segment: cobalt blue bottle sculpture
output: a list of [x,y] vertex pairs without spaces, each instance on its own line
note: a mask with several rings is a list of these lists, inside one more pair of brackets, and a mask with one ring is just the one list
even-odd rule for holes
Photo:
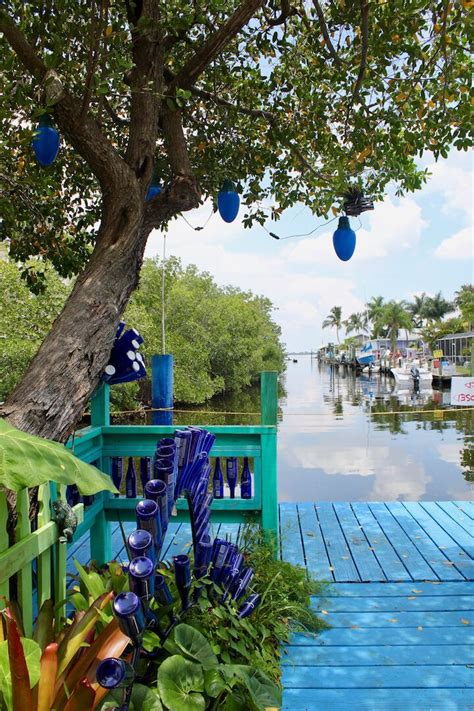
[[248,457],[244,457],[243,469],[242,471],[240,484],[241,498],[244,499],[252,499],[252,475],[250,471],[249,462]]
[[133,459],[132,457],[129,457],[127,470],[125,479],[126,493],[126,498],[136,498],[137,494],[137,481],[136,472]]
[[53,163],[57,156],[60,145],[60,136],[53,124],[50,116],[46,114],[39,119],[39,123],[35,131],[32,143],[36,159],[44,167],[49,167]]
[[236,457],[228,457],[226,460],[226,468],[227,482],[229,487],[231,499],[235,498],[235,490],[237,482],[238,474],[238,465]]
[[355,250],[356,242],[356,233],[351,229],[349,219],[347,216],[341,216],[339,219],[338,227],[333,235],[333,244],[336,254],[341,261],[348,261],[352,257]]
[[216,457],[216,462],[214,466],[214,475],[212,478],[212,491],[215,499],[224,499],[224,478],[222,474],[221,461],[219,457]]
[[233,182],[229,180],[225,180],[218,194],[217,201],[219,213],[223,220],[228,223],[233,222],[237,216],[240,204],[240,199],[238,194],[235,189]]

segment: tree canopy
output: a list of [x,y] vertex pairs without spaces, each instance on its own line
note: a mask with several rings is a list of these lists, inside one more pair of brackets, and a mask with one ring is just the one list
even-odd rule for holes
[[[205,1],[131,2],[52,0],[36,3],[11,0],[0,11],[0,28],[4,30],[0,149],[2,191],[1,206],[3,236],[9,238],[11,256],[23,261],[35,254],[51,261],[62,276],[77,273],[85,264],[96,239],[104,179],[95,152],[96,132],[113,158],[129,160],[140,94],[156,95],[158,128],[152,151],[155,171],[165,186],[176,172],[162,115],[170,111],[182,120],[187,154],[202,197],[215,196],[225,178],[235,180],[243,196],[247,223],[270,217],[262,202],[271,197],[273,218],[295,202],[303,202],[322,215],[338,204],[350,185],[357,184],[369,194],[380,198],[387,183],[393,179],[402,191],[421,187],[426,172],[417,168],[414,158],[427,150],[446,156],[450,145],[465,149],[470,145],[470,65],[467,53],[468,3],[420,0],[312,2]],[[57,162],[45,171],[35,163],[30,143],[38,117],[47,110],[56,117],[63,139]],[[62,86],[74,99],[73,118],[65,118],[47,87],[54,83],[52,71],[56,72]],[[26,268],[31,285],[40,284],[41,268],[30,263]],[[157,56],[134,56],[148,42]],[[19,44],[21,35],[29,42],[28,50]],[[151,76],[152,62],[156,62],[156,76]]]
[[[1,230],[14,260],[23,264],[28,284],[40,291],[43,262],[50,261],[63,277],[81,273],[69,297],[24,377],[1,410],[18,428],[65,440],[98,381],[109,354],[118,322],[138,282],[146,241],[153,228],[165,229],[170,220],[215,195],[226,178],[234,181],[243,195],[245,225],[279,216],[284,209],[301,201],[319,216],[340,212],[346,192],[354,186],[378,200],[391,180],[400,192],[420,188],[427,174],[415,161],[426,151],[445,157],[451,145],[466,151],[472,142],[468,1],[398,0],[378,2],[366,0],[228,0],[167,0],[45,0],[41,3],[7,0],[1,4],[2,102],[0,106]],[[30,145],[35,125],[41,114],[49,114],[61,133],[62,144],[57,161],[44,170],[34,162]],[[153,173],[161,180],[163,190],[150,201],[145,200]]]

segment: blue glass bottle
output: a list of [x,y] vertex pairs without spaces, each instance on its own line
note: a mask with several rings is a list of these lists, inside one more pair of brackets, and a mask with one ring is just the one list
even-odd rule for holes
[[240,484],[241,496],[242,499],[252,499],[252,476],[249,465],[249,461],[248,457],[244,457],[244,462],[242,471]]
[[137,529],[132,531],[128,537],[128,548],[131,559],[141,556],[145,556],[149,558],[153,561],[155,561],[155,557],[153,541],[150,532],[143,529]]
[[128,574],[130,591],[135,593],[142,601],[147,602],[154,596],[154,588],[155,574],[153,561],[149,558],[144,556],[139,556],[130,561]]
[[96,677],[98,684],[105,689],[116,689],[129,687],[133,682],[135,678],[135,673],[133,667],[127,662],[121,659],[110,657],[103,660],[97,668]]
[[123,592],[116,596],[113,602],[113,611],[118,620],[120,629],[126,636],[130,637],[134,644],[139,644],[141,636],[145,629],[146,625],[146,620],[140,599],[134,592]]
[[232,594],[232,599],[237,602],[242,596],[250,583],[254,575],[254,569],[248,567],[243,570],[240,579]]
[[238,615],[239,619],[243,619],[249,616],[256,608],[260,604],[261,596],[257,593],[253,593],[247,598],[238,611]]
[[166,581],[165,577],[160,573],[155,574],[155,581],[154,596],[156,601],[160,606],[167,607],[173,603],[173,598]]
[[226,460],[226,468],[227,482],[229,487],[231,499],[235,498],[235,490],[237,482],[238,474],[237,457],[228,457]]
[[213,476],[213,495],[215,499],[222,499],[224,496],[224,482],[223,475],[220,463],[220,459],[218,456],[215,461],[215,466]]
[[173,556],[173,561],[176,585],[181,599],[182,609],[184,611],[188,609],[190,603],[189,600],[189,593],[191,585],[191,576],[190,561],[187,555],[180,554],[182,555]]
[[149,531],[153,539],[155,550],[155,557],[158,561],[163,541],[163,535],[160,512],[157,502],[147,499],[145,499],[137,503],[136,510],[136,518],[138,528]]
[[145,488],[146,484],[151,478],[151,457],[140,457],[140,478],[142,486],[142,492],[145,497]]
[[[123,476],[123,459],[120,457],[112,457],[111,466],[111,475],[112,481],[119,492]],[[114,496],[119,496],[119,493]]]
[[144,494],[148,500],[149,499],[156,501],[159,506],[161,517],[161,521],[163,533],[167,530],[168,524],[168,505],[167,484],[159,479],[152,479],[146,484]]
[[137,494],[137,480],[135,468],[132,456],[128,461],[128,465],[127,469],[125,482],[126,486],[126,498],[136,498]]

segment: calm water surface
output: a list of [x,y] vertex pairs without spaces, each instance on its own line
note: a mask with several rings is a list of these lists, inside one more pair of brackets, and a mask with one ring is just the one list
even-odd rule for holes
[[[279,497],[281,501],[462,500],[474,499],[473,457],[474,453],[474,411],[440,413],[439,409],[449,407],[449,392],[424,391],[416,399],[410,391],[395,391],[392,378],[377,375],[356,378],[349,372],[333,373],[328,366],[318,364],[308,356],[297,356],[298,363],[289,362],[284,381],[286,396],[281,400],[282,418],[279,427]],[[420,414],[420,410],[438,410]]]

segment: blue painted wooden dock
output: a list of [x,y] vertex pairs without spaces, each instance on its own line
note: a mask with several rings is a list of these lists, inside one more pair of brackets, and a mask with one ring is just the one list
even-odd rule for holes
[[[332,627],[316,636],[301,633],[295,634],[282,656],[283,706],[284,711],[337,711],[341,709],[404,711],[474,711],[474,502],[371,502],[367,503],[282,503],[279,507],[282,557],[290,562],[304,566],[313,577],[330,582],[324,598],[313,598],[311,603]],[[192,542],[188,524],[171,524],[165,550],[166,557],[188,550]],[[79,543],[71,547],[70,556],[87,562],[87,544]],[[239,530],[236,525],[220,525],[214,533],[235,538]],[[123,553],[122,535],[118,528],[113,531],[114,548],[119,558]]]

